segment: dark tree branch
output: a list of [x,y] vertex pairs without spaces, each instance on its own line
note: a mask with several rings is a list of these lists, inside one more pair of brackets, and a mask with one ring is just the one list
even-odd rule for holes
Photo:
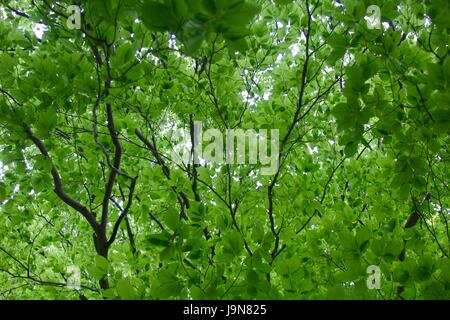
[[[164,174],[169,181],[171,180],[170,173],[170,169],[161,156],[156,147],[156,141],[154,135],[152,137],[152,142],[147,139],[137,128],[135,131],[135,133],[137,136],[144,144],[150,151],[155,158],[162,169]],[[176,194],[181,207],[181,212],[180,214],[183,219],[187,220],[188,218],[185,211],[185,208],[189,209],[190,205],[189,200],[184,192],[178,191],[176,186],[171,186],[172,189]]]
[[29,18],[31,17],[27,14],[14,8],[9,5],[5,6],[11,11],[20,16],[28,19]]
[[[311,28],[312,13],[309,8],[309,1],[306,0],[306,8],[308,17],[307,26],[307,30],[305,36],[306,40],[305,49],[305,59],[302,70],[298,101],[296,106],[296,110],[291,123],[281,143],[280,150],[281,155],[284,146],[290,137],[295,127],[300,119],[300,115],[303,104],[304,95],[305,91],[309,60],[311,56],[309,51]],[[268,200],[269,204],[268,209],[268,213],[271,231],[275,238],[275,243],[271,254],[273,263],[273,261],[277,255],[279,249],[281,228],[277,231],[276,229],[275,220],[273,212],[274,205],[273,204],[273,191],[279,177],[281,166],[279,166],[268,188]]]
[[[58,195],[61,200],[74,209],[83,215],[83,216],[89,223],[95,232],[98,234],[100,230],[100,227],[95,218],[92,212],[90,212],[87,208],[77,201],[66,194],[63,187],[60,175],[57,169],[52,162],[52,166],[51,173],[53,178],[54,184],[54,192]],[[51,161],[49,154],[44,144],[40,139],[35,136],[29,127],[25,127],[25,132],[35,145],[45,157]]]
[[158,226],[161,230],[162,231],[166,231],[165,227],[162,224],[150,211],[149,213],[148,213],[150,217]]
[[112,245],[116,238],[118,230],[122,221],[127,215],[132,205],[134,191],[136,185],[137,177],[132,180],[130,187],[127,204],[126,206],[115,223],[113,229],[111,236],[108,242],[108,246]]

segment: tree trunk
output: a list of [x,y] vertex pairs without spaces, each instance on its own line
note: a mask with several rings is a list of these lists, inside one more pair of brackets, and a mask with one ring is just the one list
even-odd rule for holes
[[[100,238],[98,237],[94,234],[94,243],[96,250],[97,253],[102,256],[106,259],[108,260],[108,255],[109,247],[106,235],[102,234]],[[104,289],[109,289],[109,285],[108,276],[107,274],[103,279],[99,280],[99,284],[101,288],[101,289],[106,290]]]

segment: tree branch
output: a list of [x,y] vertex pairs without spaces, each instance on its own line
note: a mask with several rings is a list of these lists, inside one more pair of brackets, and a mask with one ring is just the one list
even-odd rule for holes
[[131,207],[135,188],[137,179],[137,177],[132,180],[130,187],[127,204],[126,206],[115,223],[113,229],[111,236],[108,242],[108,246],[112,245],[116,238],[118,230],[123,219],[125,218],[129,211]]
[[[66,194],[63,187],[60,175],[57,169],[52,162],[52,166],[51,173],[53,178],[54,184],[54,192],[58,195],[61,200],[74,209],[83,215],[83,216],[89,223],[95,232],[98,234],[99,230],[99,225],[96,220],[92,212],[90,212],[87,208],[77,201]],[[33,134],[32,130],[26,126],[25,131],[27,135],[44,156],[51,161],[49,154],[43,142]]]

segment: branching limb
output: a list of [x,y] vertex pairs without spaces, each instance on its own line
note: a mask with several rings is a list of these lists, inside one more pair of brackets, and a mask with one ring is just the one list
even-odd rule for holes
[[[57,169],[52,162],[52,166],[51,173],[53,178],[54,184],[54,191],[62,201],[80,213],[89,223],[95,232],[97,233],[100,231],[100,227],[93,214],[87,208],[77,201],[65,193],[60,175]],[[32,130],[28,126],[25,129],[26,134],[39,150],[40,150],[41,154],[51,161],[49,154],[43,142],[33,134]]]

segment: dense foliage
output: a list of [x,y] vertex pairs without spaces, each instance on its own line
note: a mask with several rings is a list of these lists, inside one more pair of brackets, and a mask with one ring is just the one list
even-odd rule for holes
[[[308,0],[88,0],[0,0],[0,296],[4,299],[409,299],[450,298],[449,168],[450,64],[448,41],[450,3],[446,0]],[[192,132],[194,122],[202,122],[204,129],[279,129],[279,167],[273,175],[261,175],[261,164],[205,164],[179,163],[170,157],[176,142],[172,129],[183,128]],[[373,265],[381,269],[381,288],[371,290],[367,285],[367,267]],[[369,28],[367,9],[371,4],[380,7],[381,25]],[[81,24],[77,27],[70,5],[81,6]],[[81,286],[67,286],[79,270]]]

